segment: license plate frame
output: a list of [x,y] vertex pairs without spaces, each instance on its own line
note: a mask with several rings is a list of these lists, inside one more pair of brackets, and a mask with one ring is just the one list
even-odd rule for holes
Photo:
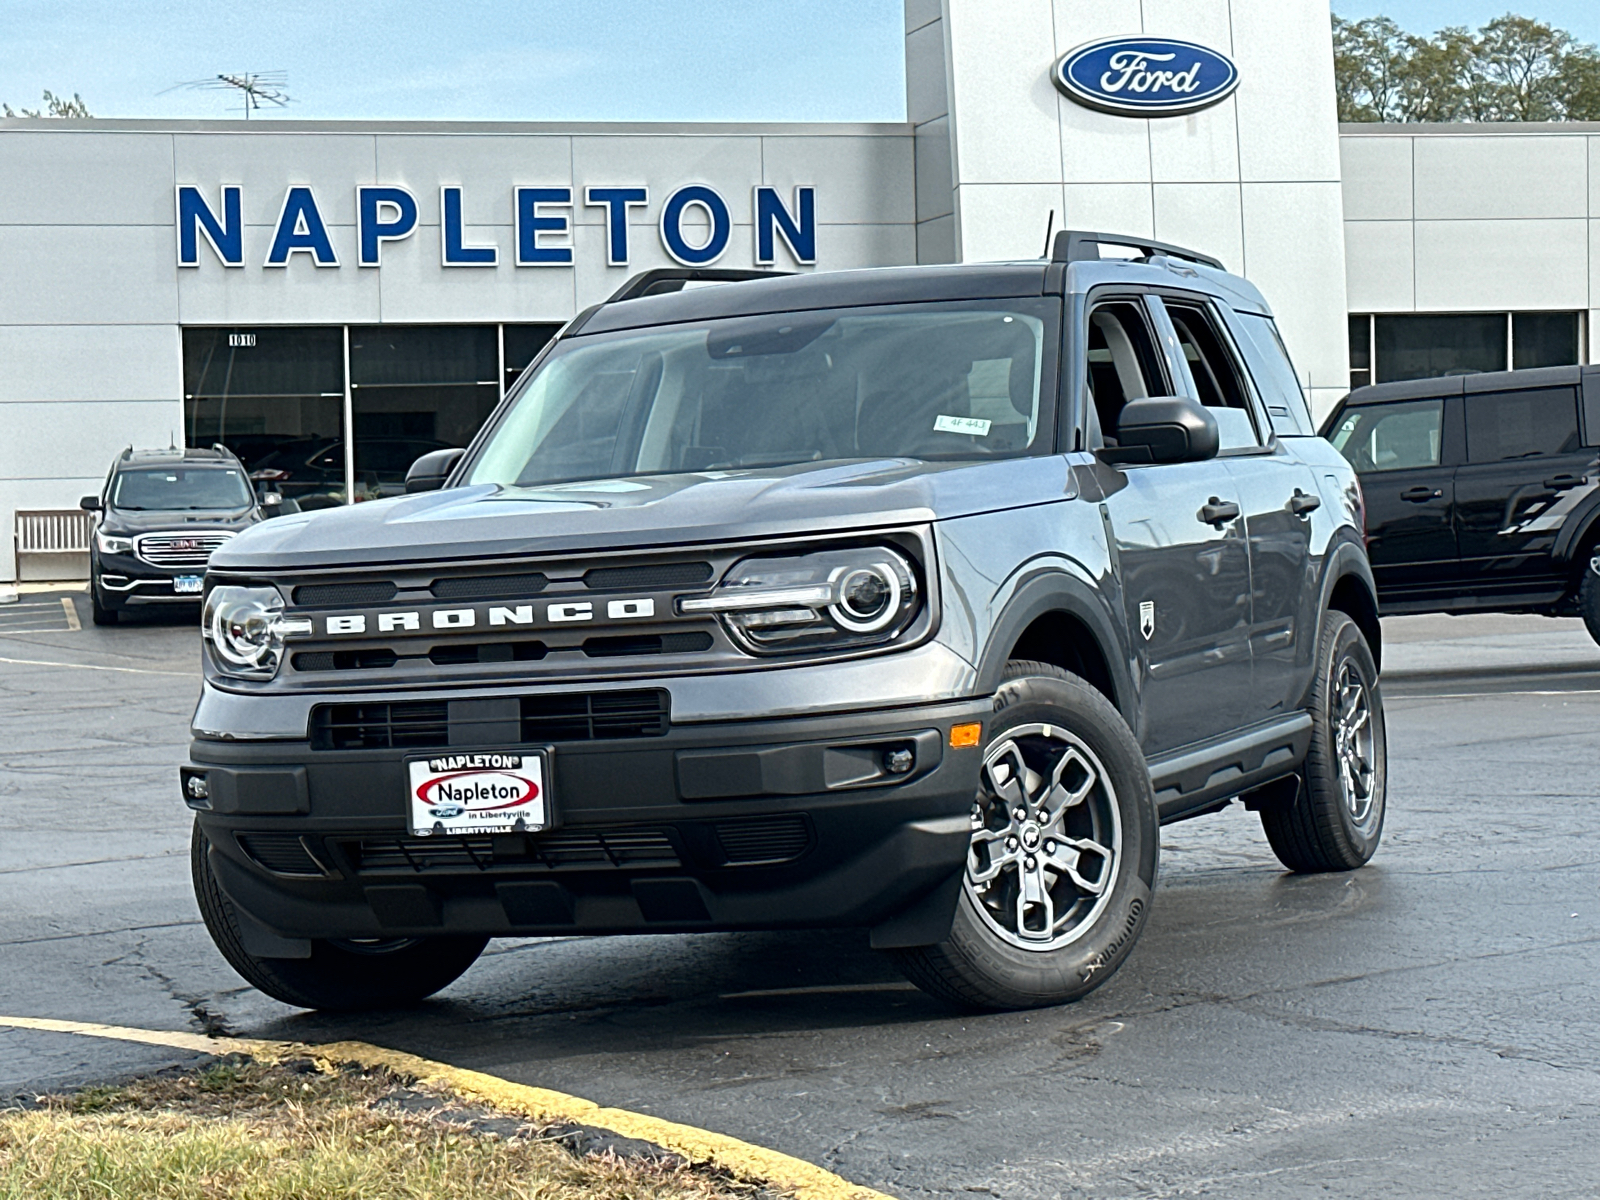
[[550,789],[552,750],[547,747],[506,749],[466,749],[409,756],[403,761],[406,777],[405,805],[408,833],[417,837],[531,833],[550,829],[556,824]]
[[204,575],[178,575],[173,578],[173,590],[175,595],[189,595],[200,596],[203,591]]

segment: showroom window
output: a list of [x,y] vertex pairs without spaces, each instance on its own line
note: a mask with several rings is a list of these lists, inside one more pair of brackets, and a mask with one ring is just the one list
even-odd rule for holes
[[1355,388],[1374,383],[1549,366],[1574,365],[1582,363],[1583,314],[1576,312],[1501,313],[1453,314],[1359,314],[1349,317],[1350,387]]
[[[518,374],[560,329],[559,323],[517,325],[189,328],[183,330],[185,444],[205,446],[220,442],[238,454],[261,491],[278,490],[294,508],[311,509],[402,492],[405,473],[415,458],[433,448],[466,445]],[[354,431],[354,445],[346,436],[347,423]]]

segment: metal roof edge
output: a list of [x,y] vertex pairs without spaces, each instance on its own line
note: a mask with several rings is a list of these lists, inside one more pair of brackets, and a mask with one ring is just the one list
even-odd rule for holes
[[1427,123],[1373,122],[1339,123],[1339,136],[1517,136],[1561,134],[1579,136],[1600,134],[1600,121],[1555,121],[1551,122],[1449,122]]
[[326,134],[525,135],[590,136],[620,135],[669,137],[678,136],[913,136],[913,126],[908,122],[519,122],[475,121],[214,120],[133,118],[0,118],[0,131],[68,133],[122,132],[226,134]]

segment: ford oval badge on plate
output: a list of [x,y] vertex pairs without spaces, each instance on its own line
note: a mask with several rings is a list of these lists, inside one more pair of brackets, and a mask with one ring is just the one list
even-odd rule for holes
[[1059,59],[1052,74],[1057,86],[1079,104],[1105,112],[1131,116],[1169,116],[1187,114],[1217,103],[1233,93],[1239,82],[1238,69],[1228,57],[1203,46],[1185,41],[1137,36],[1125,36],[1092,42],[1078,47]]

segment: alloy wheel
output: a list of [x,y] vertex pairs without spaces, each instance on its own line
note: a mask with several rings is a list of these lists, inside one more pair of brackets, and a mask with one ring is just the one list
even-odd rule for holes
[[1333,718],[1334,752],[1339,771],[1342,796],[1351,818],[1357,827],[1364,827],[1372,815],[1376,798],[1374,774],[1374,735],[1370,694],[1355,664],[1347,660],[1340,664],[1334,691]]
[[987,750],[981,771],[980,790],[972,811],[972,832],[965,888],[987,926],[1005,941],[1026,950],[1050,951],[1074,941],[1092,925],[1110,899],[1122,848],[1122,830],[1116,795],[1103,764],[1080,738],[1057,726],[1035,722],[1008,730]]

